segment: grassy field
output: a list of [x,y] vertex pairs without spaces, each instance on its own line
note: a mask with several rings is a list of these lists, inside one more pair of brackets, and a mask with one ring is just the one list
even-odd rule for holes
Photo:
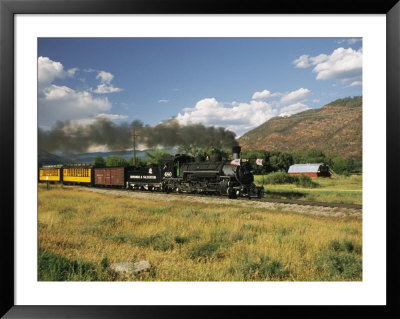
[[[45,281],[77,280],[81,281],[96,280],[194,281],[362,281],[362,220],[349,217],[338,218],[309,216],[275,210],[248,208],[242,206],[195,203],[179,200],[167,203],[121,196],[100,194],[52,185],[49,191],[44,185],[39,185],[38,200],[38,280]],[[108,272],[107,267],[114,262],[147,260],[154,266],[150,272],[126,278],[122,278]]]
[[[297,186],[293,184],[271,185],[264,185],[265,191],[264,197],[288,199],[294,199],[315,201],[336,203],[355,204],[362,204],[362,175],[353,175],[348,177],[342,176],[327,178],[313,178],[312,180],[319,185],[315,188],[305,188]],[[255,183],[259,185],[263,183],[263,176],[255,176]]]

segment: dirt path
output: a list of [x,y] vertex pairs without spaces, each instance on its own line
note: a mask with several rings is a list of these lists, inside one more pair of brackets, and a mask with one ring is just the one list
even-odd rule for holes
[[238,199],[234,200],[226,198],[219,198],[203,196],[187,195],[179,195],[159,193],[134,192],[129,190],[108,189],[81,187],[77,187],[75,188],[81,191],[88,191],[105,194],[110,194],[120,196],[126,196],[134,198],[147,199],[155,201],[162,201],[166,202],[173,201],[186,201],[213,204],[236,205],[245,207],[264,208],[283,211],[298,212],[296,213],[313,215],[339,217],[351,216],[361,218],[362,218],[362,210],[343,208],[337,208],[314,206],[290,204],[286,204],[266,202],[254,201],[246,199]]

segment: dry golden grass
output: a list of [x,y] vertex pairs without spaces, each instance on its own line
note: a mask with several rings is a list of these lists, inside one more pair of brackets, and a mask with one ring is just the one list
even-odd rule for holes
[[190,203],[182,201],[164,202],[87,192],[53,186],[47,191],[44,185],[39,185],[38,238],[40,249],[73,260],[99,265],[107,259],[109,263],[136,260],[147,260],[154,266],[152,271],[131,280],[172,281],[211,281],[278,280],[310,281],[319,280],[362,280],[361,266],[362,224],[360,220],[349,217],[340,218],[308,216],[274,210],[247,208],[233,205],[213,205],[201,203]]

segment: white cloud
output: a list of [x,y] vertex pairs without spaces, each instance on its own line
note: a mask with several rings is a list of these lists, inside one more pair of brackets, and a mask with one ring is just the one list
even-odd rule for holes
[[280,103],[285,104],[289,104],[293,103],[300,102],[304,101],[308,97],[311,92],[309,89],[301,88],[300,89],[284,94],[280,101]]
[[309,56],[307,55],[302,55],[297,59],[292,62],[295,64],[296,68],[306,68],[310,66],[309,60]]
[[[78,68],[73,68],[65,71],[62,63],[52,60],[47,57],[38,57],[38,102],[39,124],[41,127],[46,126],[52,126],[57,120],[64,121],[86,121],[94,118],[98,113],[102,114],[111,110],[112,105],[107,97],[94,97],[91,92],[85,90],[79,91],[63,85],[57,85],[52,82],[56,79],[61,79],[74,76]],[[101,80],[108,80],[113,77],[103,74]]]
[[351,83],[350,86],[357,86],[362,85],[362,82],[360,81],[355,81]]
[[53,84],[43,89],[43,96],[39,97],[39,124],[49,124],[53,123],[57,120],[76,120],[94,116],[100,112],[109,111],[112,107],[107,97],[103,98],[94,98],[91,93],[86,91],[77,91],[65,86],[58,86]]
[[170,101],[166,99],[161,99],[157,101],[159,102],[157,103],[167,103]]
[[317,74],[316,79],[319,80],[338,79],[345,83],[350,83],[350,85],[361,85],[362,77],[362,54],[363,56],[362,48],[355,50],[351,48],[345,49],[341,47],[334,50],[330,55],[322,54],[314,57],[310,57],[306,55],[301,56],[292,62],[297,65],[295,66],[305,68],[314,64],[313,72]]
[[321,101],[318,99],[313,99],[312,102],[317,103]]
[[101,83],[105,83],[110,84],[111,81],[114,77],[111,73],[103,71],[100,71],[96,77],[96,79],[100,79]]
[[276,97],[282,94],[278,93],[272,93],[268,90],[264,90],[260,92],[255,92],[252,97],[253,100],[264,100],[270,98]]
[[284,107],[280,110],[280,112],[279,116],[289,116],[309,109],[311,108],[302,103],[296,103],[288,106]]
[[96,79],[100,79],[100,83],[97,87],[96,89],[92,90],[92,92],[99,94],[104,94],[118,92],[122,91],[122,89],[114,87],[111,83],[111,82],[114,77],[111,73],[104,71],[98,71],[98,73],[96,77]]
[[[236,133],[237,136],[241,136],[246,132],[262,124],[270,119],[279,115],[291,115],[309,109],[308,106],[302,103],[308,97],[311,92],[309,89],[302,88],[285,94],[279,93],[272,93],[267,90],[254,93],[250,102],[239,102],[235,101],[228,103],[219,102],[214,98],[206,98],[197,102],[194,107],[185,108],[178,114],[176,118],[181,124],[186,125],[192,123],[201,123],[207,126],[212,126],[223,127]],[[268,102],[262,99],[276,97],[282,96],[281,100],[275,100]],[[291,104],[280,109],[282,105]]]
[[128,116],[127,115],[113,114],[103,113],[101,113],[96,115],[96,118],[99,118],[113,120],[120,120],[128,118]]
[[337,78],[345,82],[361,80],[362,70],[362,48],[356,51],[350,48],[348,49],[338,48],[329,56],[323,61],[317,64],[313,70],[317,75],[316,79],[323,80]]
[[44,87],[48,85],[53,82],[57,78],[63,79],[68,76],[72,77],[78,69],[74,68],[65,71],[63,65],[59,62],[54,61],[46,57],[42,57],[41,55],[38,59],[38,79],[39,89]]
[[116,88],[112,85],[108,85],[104,83],[102,83],[98,85],[96,89],[92,90],[92,92],[99,94],[104,94],[118,92],[119,92],[123,90],[119,88]]
[[97,152],[108,152],[111,150],[105,145],[92,145],[88,147],[87,151],[88,153]]
[[329,59],[329,58],[330,57],[325,54],[321,54],[319,55],[314,57],[310,57],[310,61],[312,65],[316,65],[321,63],[324,62]]
[[253,100],[248,103],[240,103],[236,102],[231,105],[227,106],[213,98],[207,98],[197,102],[194,108],[183,108],[183,112],[178,114],[177,119],[181,124],[186,125],[190,123],[201,123],[207,126],[221,126],[233,131],[239,136],[247,131],[260,125],[269,119],[278,115],[277,110],[272,107],[269,103],[262,101],[257,101]]
[[350,45],[354,44],[360,41],[362,41],[362,38],[348,38],[346,39],[342,39],[337,41],[338,44],[346,43]]
[[78,68],[72,68],[68,70],[67,69],[67,73],[69,77],[73,77],[75,74],[75,72],[79,70]]

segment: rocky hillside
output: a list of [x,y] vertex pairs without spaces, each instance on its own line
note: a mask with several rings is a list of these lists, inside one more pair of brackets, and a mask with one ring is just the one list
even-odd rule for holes
[[327,154],[337,154],[342,156],[360,160],[362,157],[362,97],[354,97],[352,98],[339,99],[328,104],[319,109],[312,109],[287,117],[276,117],[269,120],[258,127],[248,132],[239,139],[240,144],[244,150],[276,150],[288,152],[317,148],[322,150]]

